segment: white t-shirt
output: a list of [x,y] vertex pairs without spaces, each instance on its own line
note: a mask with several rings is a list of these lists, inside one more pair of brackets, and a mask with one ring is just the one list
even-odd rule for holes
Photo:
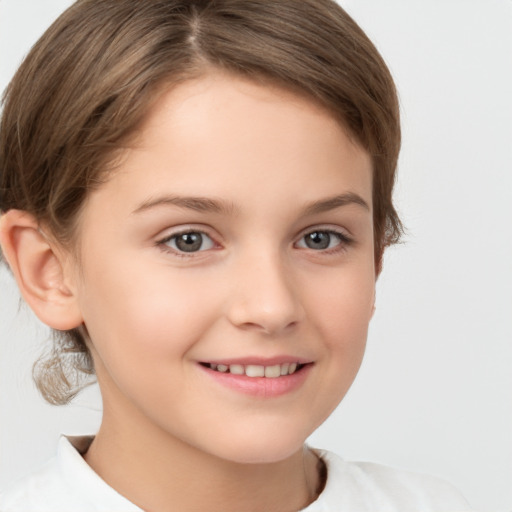
[[[316,501],[305,508],[303,512],[466,512],[471,510],[467,503],[449,484],[435,478],[390,468],[382,465],[364,462],[347,462],[329,451],[314,450],[325,461],[327,469],[327,481],[324,489]],[[81,455],[90,443],[91,437],[60,437],[57,455],[38,471],[20,481],[0,496],[0,512],[144,512],[122,496],[99,477],[85,461]]]

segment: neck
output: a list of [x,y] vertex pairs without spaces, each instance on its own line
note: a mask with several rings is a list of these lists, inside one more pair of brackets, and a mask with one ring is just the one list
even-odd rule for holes
[[174,510],[203,510],[229,512],[243,510],[249,512],[261,511],[276,512],[302,509],[316,499],[320,486],[317,457],[308,448],[302,448],[284,460],[269,463],[245,464],[226,460],[207,453],[185,443],[141,418],[121,419],[106,409],[104,415],[102,425],[95,439],[84,457],[86,461],[108,484],[122,495],[147,512],[164,512]]

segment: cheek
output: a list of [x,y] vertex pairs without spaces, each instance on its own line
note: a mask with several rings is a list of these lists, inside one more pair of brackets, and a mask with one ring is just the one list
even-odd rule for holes
[[[339,270],[318,278],[309,280],[309,292],[303,296],[308,298],[307,308],[309,312],[308,338],[316,340],[320,351],[318,355],[319,362],[318,369],[313,375],[315,381],[314,390],[322,389],[321,394],[311,398],[308,413],[315,422],[312,431],[325,421],[347,393],[359,370],[365,350],[369,322],[371,318],[374,299],[375,282],[372,265],[362,265]],[[311,282],[315,282],[315,286],[311,287]]]
[[103,261],[103,264],[88,272],[81,305],[85,323],[98,352],[104,357],[114,358],[120,350],[127,356],[138,361],[157,356],[163,358],[185,353],[216,316],[215,308],[217,303],[210,288],[201,286],[201,276],[196,276],[192,280],[189,275],[169,268],[155,272],[150,272],[151,265],[135,265],[132,260],[128,269],[118,262]]
[[317,326],[322,332],[324,339],[335,347],[360,343],[362,337],[365,341],[369,322],[372,316],[375,293],[375,283],[373,267],[368,266],[368,270],[363,266],[357,271],[340,272],[331,276],[327,276],[323,283],[317,284],[309,295],[309,309],[315,313],[311,315],[316,321]]
[[323,354],[325,365],[322,377],[324,381],[324,387],[336,404],[342,398],[352,383],[360,367],[365,350],[369,324],[372,314],[374,301],[375,285],[373,267],[368,266],[368,271],[363,267],[361,271],[355,272],[340,273],[332,276],[330,280],[325,282],[323,287],[317,287],[310,297],[310,316],[314,329],[322,343]]

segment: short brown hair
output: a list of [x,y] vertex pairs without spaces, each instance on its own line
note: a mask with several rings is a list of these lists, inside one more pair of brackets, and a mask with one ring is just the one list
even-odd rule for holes
[[[0,129],[0,210],[21,209],[33,214],[60,243],[71,246],[79,212],[89,191],[103,182],[113,155],[135,131],[162,89],[216,68],[257,80],[264,79],[306,95],[325,106],[372,157],[375,257],[378,270],[385,247],[398,241],[402,227],[391,199],[400,144],[400,130],[398,101],[392,77],[377,50],[358,26],[342,8],[330,0],[80,0],[58,18],[32,49],[6,90]],[[92,361],[81,329],[57,333],[51,357],[35,364],[36,383],[45,398],[52,403],[65,404],[80,390],[76,376],[93,373]]]

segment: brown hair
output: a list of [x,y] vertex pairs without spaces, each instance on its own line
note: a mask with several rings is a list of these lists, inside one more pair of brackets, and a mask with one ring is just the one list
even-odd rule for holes
[[[162,88],[201,74],[213,67],[257,80],[264,79],[307,95],[322,104],[340,120],[351,135],[372,156],[375,256],[378,270],[385,247],[399,240],[402,225],[391,201],[400,142],[398,101],[392,77],[377,50],[358,26],[340,6],[328,0],[78,0],[52,25],[32,49],[6,90],[0,129],[0,212],[15,208],[33,214],[60,243],[71,248],[77,218],[88,192],[103,182],[113,155],[135,131]],[[80,390],[83,375],[95,373],[82,329],[56,333],[51,356],[36,363],[34,375],[39,388],[46,400],[56,404],[66,403]]]

